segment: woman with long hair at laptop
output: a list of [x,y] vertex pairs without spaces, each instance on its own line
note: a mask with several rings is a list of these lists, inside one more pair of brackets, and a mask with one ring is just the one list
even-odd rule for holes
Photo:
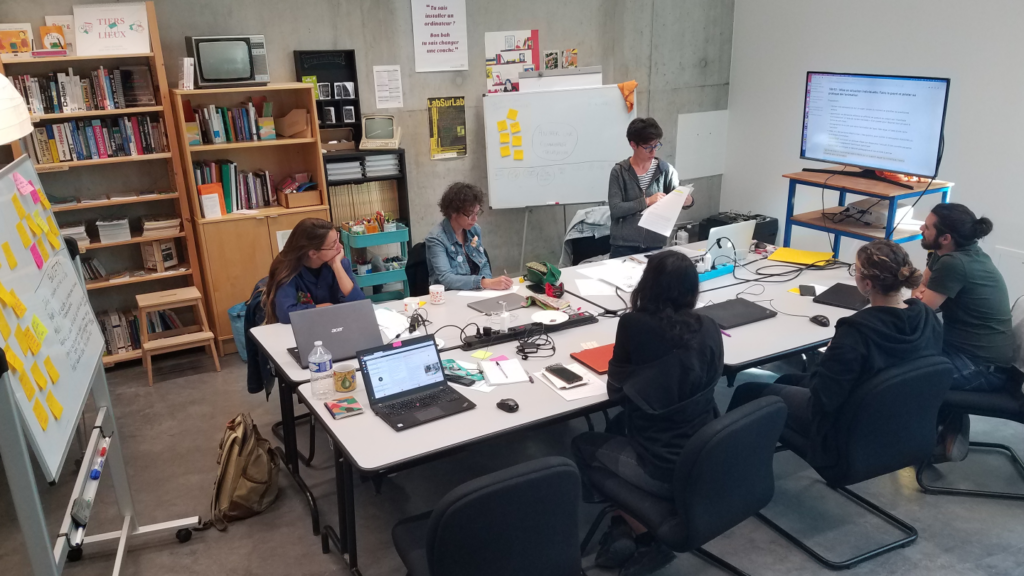
[[[618,434],[585,432],[572,440],[572,452],[584,478],[588,469],[599,467],[609,470],[640,489],[664,498],[673,498],[672,480],[676,463],[689,439],[715,416],[714,389],[723,372],[723,344],[721,331],[712,319],[694,313],[699,291],[698,273],[690,259],[679,252],[665,251],[652,256],[632,295],[631,310],[620,317],[608,373],[608,396],[622,406],[623,412],[613,420],[609,430],[619,428]],[[672,551],[654,540],[644,527],[623,513],[613,517],[596,557],[597,566],[609,568],[623,567],[623,573],[631,576],[654,573],[674,560]]]
[[365,298],[363,291],[356,285],[350,262],[344,255],[344,249],[339,240],[339,234],[331,222],[317,218],[306,218],[299,222],[292,231],[284,247],[271,264],[262,306],[266,309],[266,323],[290,323],[290,312],[321,306],[361,300]]
[[914,290],[921,283],[922,275],[903,248],[889,240],[876,240],[859,248],[853,268],[858,290],[870,300],[870,306],[836,322],[835,334],[816,368],[808,374],[788,374],[780,376],[774,383],[750,382],[737,387],[730,403],[729,411],[762,396],[773,395],[782,397],[788,408],[786,427],[809,441],[808,461],[826,467],[838,459],[832,428],[836,413],[856,388],[884,369],[919,358],[941,355],[943,333],[941,324],[933,310],[915,298],[904,299],[903,290]]

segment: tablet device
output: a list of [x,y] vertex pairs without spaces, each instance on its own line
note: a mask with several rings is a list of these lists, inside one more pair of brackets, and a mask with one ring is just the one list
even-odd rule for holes
[[719,325],[720,329],[726,330],[764,320],[777,316],[777,312],[751,302],[742,298],[735,298],[719,303],[713,304],[696,309],[695,313],[711,318]]

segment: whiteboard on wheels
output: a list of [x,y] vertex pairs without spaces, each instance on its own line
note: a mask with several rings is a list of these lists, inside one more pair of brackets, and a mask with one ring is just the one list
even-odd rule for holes
[[483,98],[489,203],[491,208],[514,208],[560,204],[594,203],[607,201],[609,175],[613,165],[633,154],[626,137],[626,128],[636,113],[627,111],[625,101],[616,85],[492,94]]

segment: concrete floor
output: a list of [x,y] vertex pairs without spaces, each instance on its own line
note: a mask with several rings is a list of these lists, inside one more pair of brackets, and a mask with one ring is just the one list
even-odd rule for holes
[[[237,356],[226,357],[221,373],[214,372],[211,359],[195,352],[160,358],[156,364],[156,385],[149,389],[141,366],[120,367],[108,374],[140,522],[154,523],[191,515],[207,516],[219,441],[226,422],[241,410],[251,412],[262,433],[270,438],[270,426],[279,416],[277,400],[245,393],[245,368]],[[919,528],[919,542],[854,568],[854,573],[878,575],[1001,575],[1024,574],[1024,503],[921,494],[910,468],[857,486],[856,490]],[[322,555],[302,496],[285,472],[281,474],[279,500],[264,514],[232,525],[224,534],[213,531],[196,534],[188,544],[178,544],[171,536],[153,536],[135,543],[127,555],[123,573],[137,575],[215,574],[284,574],[299,576],[339,573],[344,565],[336,554]],[[568,452],[569,439],[586,428],[581,419],[490,443],[387,479],[382,496],[375,496],[369,482],[356,488],[360,565],[365,576],[405,574],[390,540],[390,527],[399,519],[431,508],[442,496],[461,482],[529,459]],[[781,453],[775,460],[777,492],[766,513],[836,557],[877,546],[896,532],[823,486],[819,478],[796,457]],[[761,575],[805,575],[829,573],[756,520],[749,520],[709,544],[706,548],[751,573]],[[1024,482],[1004,458],[976,451],[964,464],[947,466],[950,477],[963,484],[1024,491]],[[0,475],[0,570],[5,576],[31,573],[4,475]],[[336,526],[334,478],[325,434],[319,433],[314,466],[301,472],[318,499],[323,521]],[[1017,424],[976,418],[973,425],[975,438],[1004,442],[1024,452],[1024,435]],[[67,471],[56,486],[48,489],[40,477],[43,502],[54,533],[74,482]],[[67,564],[66,575],[109,575],[113,564],[112,550],[95,550],[78,563]],[[118,528],[110,485],[103,485],[90,531],[103,532]],[[721,574],[691,555],[681,555],[662,575]],[[581,535],[600,506],[582,506]],[[722,382],[718,392],[718,403],[725,407],[731,392]],[[754,372],[741,375],[741,380],[771,377]],[[587,569],[592,576],[609,576],[613,572]],[[309,437],[300,430],[300,447]],[[592,550],[583,565],[592,563]]]

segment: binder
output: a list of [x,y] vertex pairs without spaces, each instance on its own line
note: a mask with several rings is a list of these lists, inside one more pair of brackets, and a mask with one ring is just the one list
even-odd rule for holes
[[614,344],[614,343],[569,354],[572,358],[598,374],[602,375],[607,373],[609,369],[609,364],[613,354]]

